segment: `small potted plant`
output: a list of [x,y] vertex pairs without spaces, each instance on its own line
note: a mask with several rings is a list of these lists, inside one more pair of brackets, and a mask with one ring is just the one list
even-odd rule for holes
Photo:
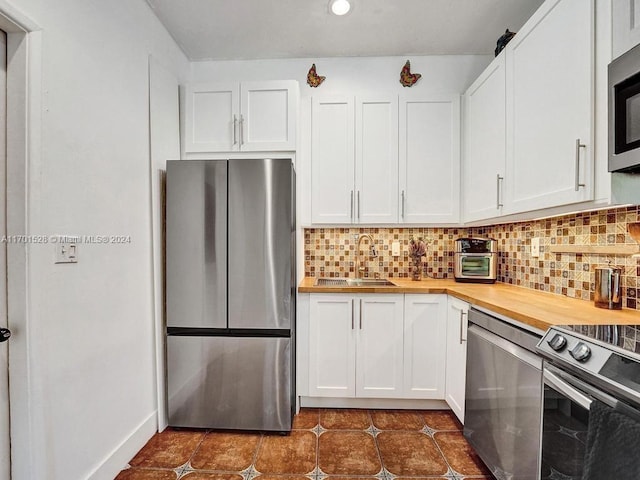
[[429,239],[424,239],[420,237],[415,238],[412,236],[409,243],[409,255],[411,258],[411,262],[410,271],[412,280],[416,281],[420,281],[422,277],[422,257],[426,255],[426,250],[428,245],[432,241]]

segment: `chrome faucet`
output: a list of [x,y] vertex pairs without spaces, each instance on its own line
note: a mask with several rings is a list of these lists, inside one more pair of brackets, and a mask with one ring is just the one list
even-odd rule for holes
[[361,243],[363,239],[368,238],[370,243],[371,254],[374,258],[378,256],[374,243],[372,236],[368,234],[363,234],[359,236],[356,251],[356,274],[357,278],[362,278],[364,271],[365,273],[365,268],[362,264],[360,255],[361,247]]

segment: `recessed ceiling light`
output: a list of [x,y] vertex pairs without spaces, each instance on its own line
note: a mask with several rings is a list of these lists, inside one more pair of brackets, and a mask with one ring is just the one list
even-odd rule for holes
[[330,11],[334,14],[340,16],[347,14],[351,8],[351,3],[347,0],[330,0]]

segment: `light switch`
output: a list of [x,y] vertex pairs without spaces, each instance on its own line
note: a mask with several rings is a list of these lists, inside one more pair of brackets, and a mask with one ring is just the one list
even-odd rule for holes
[[66,263],[78,263],[78,244],[75,242],[60,242],[55,245],[55,264]]
[[393,242],[392,243],[392,256],[396,257],[400,255],[400,243],[399,241],[395,241]]

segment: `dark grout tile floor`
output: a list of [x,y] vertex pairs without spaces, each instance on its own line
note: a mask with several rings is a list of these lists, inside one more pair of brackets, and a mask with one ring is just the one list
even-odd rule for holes
[[155,435],[129,463],[128,468],[120,472],[115,480],[349,480],[494,479],[463,437],[460,424],[450,411],[323,409],[302,409],[294,419],[292,433],[288,435],[178,429],[169,429]]

